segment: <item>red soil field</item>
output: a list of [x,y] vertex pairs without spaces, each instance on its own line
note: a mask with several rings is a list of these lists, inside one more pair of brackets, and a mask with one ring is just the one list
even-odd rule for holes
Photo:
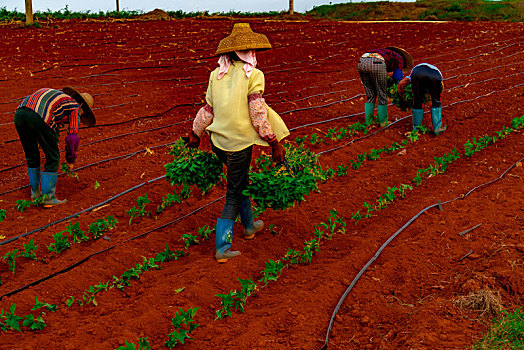
[[[156,21],[43,21],[41,29],[1,25],[2,49],[0,53],[0,138],[2,142],[0,208],[6,210],[6,219],[0,223],[0,257],[34,239],[39,261],[19,257],[13,274],[5,260],[0,261],[0,308],[7,312],[13,303],[19,316],[29,315],[36,299],[58,305],[57,311],[44,313],[45,329],[1,332],[0,349],[113,349],[146,336],[154,349],[163,349],[172,329],[171,320],[179,309],[199,308],[194,318],[198,325],[183,349],[321,349],[334,308],[352,280],[388,238],[425,208],[441,200],[443,209],[429,208],[395,238],[360,278],[337,313],[329,340],[329,349],[468,349],[487,330],[494,315],[460,307],[457,301],[470,293],[489,289],[500,296],[504,309],[513,310],[523,305],[524,289],[524,181],[524,136],[521,128],[469,158],[463,157],[466,140],[494,134],[524,114],[524,28],[522,23],[362,23],[320,20],[296,21],[221,18]],[[217,66],[214,53],[220,39],[229,34],[234,22],[249,21],[254,31],[266,34],[274,49],[258,53],[259,68],[266,74],[266,100],[282,117],[292,132],[286,142],[294,144],[296,137],[327,134],[328,130],[364,121],[365,93],[357,72],[358,57],[369,49],[395,45],[409,50],[416,63],[427,62],[436,65],[444,75],[443,122],[449,129],[437,137],[424,133],[416,143],[408,142],[404,151],[388,154],[326,181],[302,203],[284,211],[268,210],[260,216],[267,227],[249,242],[242,238],[241,224],[236,224],[233,247],[243,254],[223,265],[214,261],[214,236],[187,250],[187,255],[143,274],[122,292],[115,288],[96,294],[97,304],[65,306],[71,295],[78,300],[88,287],[106,282],[169,247],[183,250],[182,234],[195,233],[204,225],[213,227],[224,205],[225,183],[220,183],[204,196],[196,189],[191,197],[157,215],[130,220],[127,213],[146,192],[151,202],[146,208],[154,212],[164,196],[176,189],[164,179],[149,181],[165,175],[164,165],[173,159],[166,146],[190,130],[191,122],[204,100],[209,72]],[[21,213],[14,209],[16,200],[31,199],[24,157],[12,120],[21,98],[42,87],[61,88],[68,85],[93,94],[98,126],[80,129],[81,146],[76,166],[78,177],[58,176],[57,197],[68,199],[67,205],[46,209],[31,207]],[[305,145],[319,156],[323,168],[348,164],[359,154],[404,140],[411,127],[411,114],[389,106],[390,120],[399,120],[387,128],[371,127],[372,135],[348,144],[348,139]],[[322,241],[311,262],[284,269],[278,279],[264,286],[261,273],[267,261],[281,259],[289,249],[302,250],[304,241],[312,239],[316,225],[328,221],[332,209],[348,222],[346,232]],[[443,173],[430,178],[387,207],[355,225],[351,218],[364,202],[372,203],[390,187],[410,183],[419,169],[426,168],[456,147],[462,156]],[[119,223],[101,239],[73,245],[60,255],[47,251],[54,235],[77,221],[85,232],[91,222],[111,214]],[[233,316],[214,321],[220,295],[241,287],[237,279],[252,279],[259,288],[245,303],[245,312],[233,311]],[[54,223],[105,201],[136,186],[140,186],[76,218]],[[209,150],[209,139],[205,137],[200,149]],[[483,224],[465,235],[457,234],[478,224]],[[503,175],[498,181],[466,193]],[[254,158],[268,149],[257,147]],[[423,123],[431,127],[428,112]]]

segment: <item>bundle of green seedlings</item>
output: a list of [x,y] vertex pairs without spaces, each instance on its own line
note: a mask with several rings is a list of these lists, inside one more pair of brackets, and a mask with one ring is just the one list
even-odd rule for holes
[[282,164],[274,166],[271,156],[262,154],[256,161],[257,165],[260,170],[258,173],[250,172],[250,183],[244,191],[244,195],[249,196],[257,203],[257,213],[263,212],[268,208],[283,210],[305,200],[305,196],[309,195],[310,192],[317,190],[317,182],[326,180],[332,176],[332,172],[324,171],[318,162],[317,156],[307,149],[301,146],[293,146],[290,144],[284,144],[289,169]]
[[[387,85],[386,94],[393,104],[401,109],[401,111],[406,111],[413,108],[413,101],[412,84],[406,84],[405,89],[402,99],[398,91],[398,83],[395,83],[391,77],[387,77]],[[430,99],[430,95],[426,93],[423,99],[423,104],[428,103]]]
[[178,139],[168,153],[173,156],[174,161],[165,165],[167,180],[173,185],[179,185],[196,186],[201,190],[203,194],[207,193],[214,185],[218,183],[223,176],[222,171],[223,167],[221,161],[212,153],[194,148],[185,147],[182,139]]

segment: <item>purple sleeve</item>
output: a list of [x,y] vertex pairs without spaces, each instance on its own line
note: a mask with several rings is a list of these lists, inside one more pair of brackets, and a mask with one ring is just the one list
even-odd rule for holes
[[68,134],[65,139],[66,143],[65,149],[66,153],[66,160],[69,164],[74,163],[77,157],[76,151],[78,150],[80,139],[78,135],[76,134]]

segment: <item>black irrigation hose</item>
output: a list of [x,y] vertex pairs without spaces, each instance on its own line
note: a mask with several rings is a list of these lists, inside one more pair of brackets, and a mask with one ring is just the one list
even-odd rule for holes
[[[92,257],[113,249],[117,246],[116,244],[111,246],[97,252],[91,254],[77,262],[65,268],[55,272],[52,274],[38,280],[32,282],[24,286],[0,296],[0,301],[5,297],[11,296],[29,288],[30,287],[35,286],[45,281],[64,273],[69,271],[81,265],[86,262]],[[131,238],[123,241],[122,243],[127,243],[125,242],[131,241],[168,226],[173,224],[181,220],[194,214],[208,206],[224,198],[224,195],[200,207],[195,210],[176,219],[167,223],[157,227],[151,230]]]
[[166,175],[162,175],[162,176],[146,181],[122,192],[98,204],[96,204],[86,209],[80,211],[76,213],[47,224],[41,227],[16,236],[10,238],[4,241],[0,242],[0,247],[6,244],[14,241],[22,237],[24,237],[43,230],[48,227],[55,225],[59,223],[70,219],[76,217],[85,212],[87,212],[104,205],[132,191],[155,181],[162,179],[166,177]]
[[321,350],[327,349],[329,340],[329,335],[332,329],[335,317],[344,301],[357,282],[370,265],[374,262],[389,243],[426,211],[432,208],[453,202],[459,199],[463,199],[465,198],[474,191],[482,187],[493,183],[501,179],[508,172],[515,167],[517,163],[522,162],[524,158],[521,158],[503,172],[500,176],[493,180],[475,187],[469,191],[466,195],[457,197],[453,199],[443,202],[438,201],[438,202],[427,207],[420,211],[384,242],[374,255],[365,265],[354,278],[353,280],[341,297],[334,310],[331,317],[326,335],[324,344]]
[[0,296],[0,302],[4,297],[8,297],[19,293],[29,288],[37,285],[45,281],[64,273],[69,271],[78,266],[84,263],[94,256],[102,253],[109,250],[114,249],[115,245],[109,247],[95,253],[89,255],[83,259],[65,268],[55,272],[43,278],[30,283],[21,287],[17,289]]

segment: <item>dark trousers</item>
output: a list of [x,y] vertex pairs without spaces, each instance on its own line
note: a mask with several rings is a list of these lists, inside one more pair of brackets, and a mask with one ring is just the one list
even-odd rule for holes
[[217,156],[227,167],[227,180],[226,201],[220,218],[225,219],[235,220],[239,213],[242,202],[248,197],[241,193],[245,190],[249,183],[249,169],[251,161],[253,146],[250,146],[240,151],[234,152],[227,152],[218,148],[211,143],[212,150]]
[[14,123],[24,151],[28,168],[40,168],[40,155],[39,146],[44,152],[46,160],[44,167],[44,172],[58,172],[60,156],[58,146],[58,134],[50,127],[43,120],[37,113],[30,109],[22,107],[15,112]]
[[427,66],[422,65],[414,68],[411,73],[411,78],[413,98],[413,108],[418,109],[422,109],[422,105],[423,99],[426,93],[431,94],[432,108],[441,107],[440,97],[443,89],[442,86],[443,77],[438,71]]

